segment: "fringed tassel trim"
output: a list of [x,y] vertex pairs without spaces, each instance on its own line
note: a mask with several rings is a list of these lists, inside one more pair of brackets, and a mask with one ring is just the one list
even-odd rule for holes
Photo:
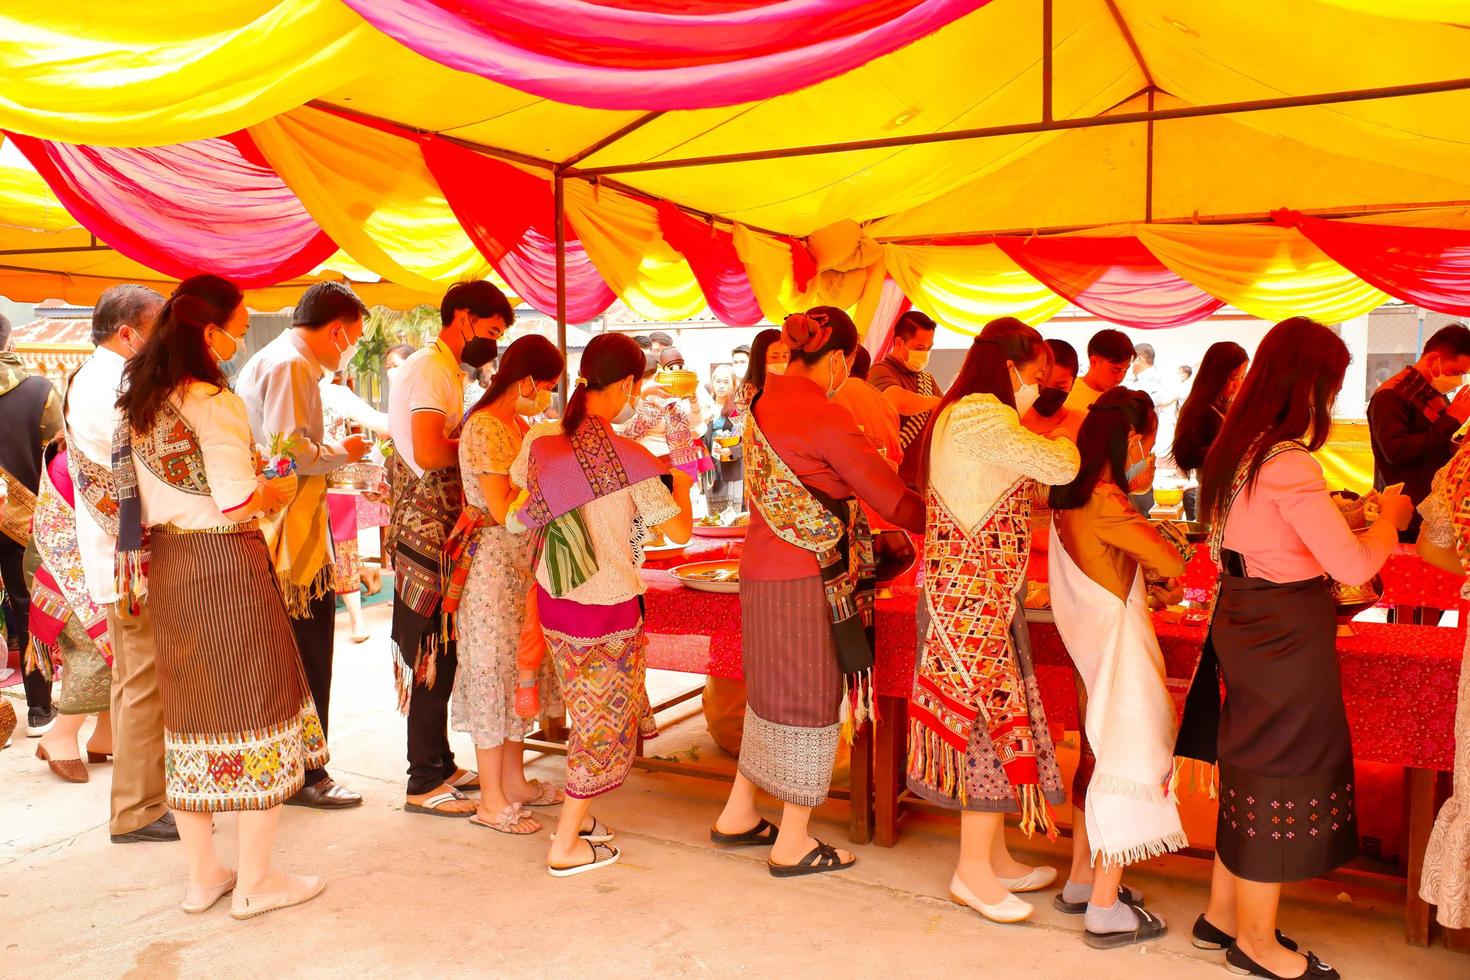
[[399,713],[407,715],[411,694],[415,685],[432,689],[437,679],[437,662],[441,647],[437,633],[429,633],[423,639],[411,665],[401,647],[396,643],[392,643],[395,688]]
[[1162,802],[1167,798],[1163,784],[1148,784],[1112,774],[1095,772],[1087,788],[1088,795],[1095,793],[1124,797],[1149,802]]
[[1217,766],[1200,760],[1186,757],[1175,757],[1173,774],[1169,784],[1168,793],[1169,799],[1178,802],[1178,788],[1183,784],[1189,792],[1196,794],[1207,794],[1209,799],[1216,799],[1218,795],[1217,789],[1218,775]]
[[140,551],[120,552],[115,553],[115,576],[114,583],[120,603],[124,604],[128,613],[135,616],[140,612],[142,600],[147,588],[146,563],[144,553]]
[[963,778],[964,755],[944,741],[935,731],[915,719],[909,719],[909,758],[908,775],[939,792],[964,804],[967,796]]
[[1028,784],[1018,788],[1018,796],[1021,807],[1020,829],[1029,838],[1038,830],[1042,831],[1049,840],[1057,840],[1058,831],[1054,815],[1049,804],[1046,800],[1039,784]]
[[288,614],[293,619],[306,619],[309,615],[311,603],[333,591],[334,569],[330,562],[320,569],[308,583],[300,584],[289,580],[283,575],[278,578]]
[[33,635],[24,659],[24,666],[27,673],[42,673],[48,680],[53,677],[56,660],[56,652],[54,647],[36,640]]
[[[1140,843],[1122,850],[1103,851],[1095,848],[1090,849],[1094,863],[1101,859],[1105,868],[1112,868],[1129,865],[1183,849],[1189,845],[1188,837],[1182,830],[1160,838]],[[1089,786],[1089,793],[1093,790]]]
[[854,674],[845,674],[843,678],[843,688],[839,714],[840,735],[845,744],[852,745],[857,731],[870,719],[876,722],[877,714],[872,673],[870,669]]

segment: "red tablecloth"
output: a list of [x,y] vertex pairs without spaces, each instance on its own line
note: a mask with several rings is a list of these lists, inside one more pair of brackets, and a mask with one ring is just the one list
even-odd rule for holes
[[[1344,694],[1357,757],[1369,761],[1442,770],[1452,769],[1454,749],[1453,726],[1457,686],[1465,638],[1463,629],[1355,622],[1356,636],[1338,639]],[[703,593],[683,588],[671,574],[651,566],[645,569],[649,663],[652,667],[733,679],[742,679],[740,607],[737,595]],[[880,695],[907,697],[911,687],[917,643],[915,620],[917,590],[901,589],[878,601],[876,689]],[[1034,659],[1051,725],[1077,728],[1070,660],[1054,625],[1034,622],[1031,628]],[[1201,627],[1155,621],[1169,678],[1188,679],[1197,663],[1205,631]],[[682,556],[657,562],[664,566],[721,556],[725,542],[698,541]]]

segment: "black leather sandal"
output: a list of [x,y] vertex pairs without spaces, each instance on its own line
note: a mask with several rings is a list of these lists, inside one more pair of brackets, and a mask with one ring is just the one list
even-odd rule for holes
[[[1234,945],[1235,939],[1208,921],[1204,914],[1200,914],[1194,925],[1192,935],[1192,944],[1197,948],[1208,950],[1225,950]],[[1294,952],[1298,950],[1298,944],[1277,929],[1275,935],[1278,943],[1285,948]]]
[[780,830],[777,826],[762,817],[754,828],[738,834],[724,834],[713,828],[710,832],[711,841],[717,845],[729,847],[771,845],[775,840]]
[[1130,903],[1123,903],[1133,910],[1140,922],[1133,931],[1098,933],[1088,930],[1084,932],[1084,942],[1091,948],[1103,950],[1138,944],[1163,937],[1167,932],[1167,925],[1162,918],[1149,912],[1141,905]]
[[784,878],[825,873],[843,870],[855,864],[856,856],[844,862],[840,859],[836,849],[818,840],[816,846],[795,865],[783,865],[768,861],[769,872],[773,877]]
[[[1281,976],[1256,963],[1236,945],[1232,945],[1226,953],[1226,966],[1232,973],[1272,980],[1293,980]],[[1341,975],[1337,970],[1319,960],[1314,953],[1308,952],[1306,971],[1299,976],[1305,980],[1341,980]]]

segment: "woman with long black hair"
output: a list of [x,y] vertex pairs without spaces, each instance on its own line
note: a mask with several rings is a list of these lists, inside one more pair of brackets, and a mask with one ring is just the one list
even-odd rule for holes
[[[1209,906],[1193,927],[1195,946],[1229,950],[1226,961],[1235,971],[1255,976],[1333,978],[1339,974],[1310,953],[1304,957],[1275,929],[1282,883],[1318,877],[1348,861],[1357,851],[1352,747],[1344,709],[1335,641],[1336,625],[1328,577],[1352,586],[1370,580],[1382,567],[1413,512],[1409,499],[1393,491],[1382,494],[1380,517],[1365,534],[1355,535],[1328,494],[1321,466],[1311,454],[1328,442],[1334,405],[1350,359],[1347,347],[1332,330],[1303,316],[1277,323],[1259,346],[1254,363],[1203,464],[1200,492],[1201,518],[1209,525],[1211,555],[1222,568],[1215,613],[1182,721],[1177,754],[1218,764],[1217,851]],[[1223,674],[1226,697],[1219,699],[1219,674]]]
[[[1172,443],[1172,457],[1180,473],[1193,481],[1203,464],[1211,444],[1218,434],[1230,405],[1239,391],[1249,365],[1249,358],[1244,348],[1233,342],[1223,341],[1214,344],[1207,349],[1189,394],[1180,408]],[[1192,486],[1185,493],[1186,516],[1193,521],[1197,514],[1197,486]]]
[[957,378],[934,411],[927,428],[905,457],[905,476],[926,492],[927,522],[924,543],[924,596],[919,608],[920,647],[908,721],[908,788],[918,796],[961,813],[960,857],[949,887],[951,898],[996,922],[1018,922],[1031,916],[1034,907],[1011,893],[1044,889],[1056,879],[1055,868],[1024,866],[1009,856],[1002,833],[1005,813],[1018,813],[1025,833],[1052,828],[1049,807],[1064,802],[1065,793],[1032,666],[1022,602],[1030,551],[1031,509],[1036,481],[1053,486],[1074,478],[1080,458],[1070,439],[1035,434],[1021,424],[1050,368],[1051,352],[1038,332],[1012,317],[992,321],[975,340]]
[[[304,785],[305,768],[326,764],[326,742],[258,518],[283,508],[289,496],[256,473],[253,441],[244,403],[227,385],[219,364],[242,353],[249,318],[239,289],[228,280],[206,274],[183,281],[161,310],[145,344],[124,368],[124,390],[118,403],[126,427],[114,449],[119,528],[116,561],[123,604],[147,600],[156,644],[164,729],[167,802],[174,812],[190,873],[183,911],[202,914],[233,889],[232,916],[242,919],[311,900],[325,888],[323,878],[283,874],[270,861],[282,803]],[[239,811],[239,867],[234,873],[221,864],[212,837],[215,812]]]

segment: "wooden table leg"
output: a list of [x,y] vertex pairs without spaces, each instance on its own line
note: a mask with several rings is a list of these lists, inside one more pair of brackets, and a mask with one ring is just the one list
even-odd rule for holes
[[1405,905],[1405,940],[1410,945],[1424,947],[1429,946],[1430,906],[1419,897],[1424,855],[1433,825],[1436,809],[1436,771],[1418,768],[1406,768],[1408,810],[1408,868]]
[[862,726],[854,737],[850,753],[850,800],[849,839],[856,844],[868,844],[873,838],[873,748],[875,723],[871,722]]
[[903,788],[907,759],[907,701],[901,697],[880,696],[878,705],[879,723],[875,726],[874,739],[873,790],[874,796],[874,842],[880,846],[892,848],[896,844],[898,824],[898,797]]

